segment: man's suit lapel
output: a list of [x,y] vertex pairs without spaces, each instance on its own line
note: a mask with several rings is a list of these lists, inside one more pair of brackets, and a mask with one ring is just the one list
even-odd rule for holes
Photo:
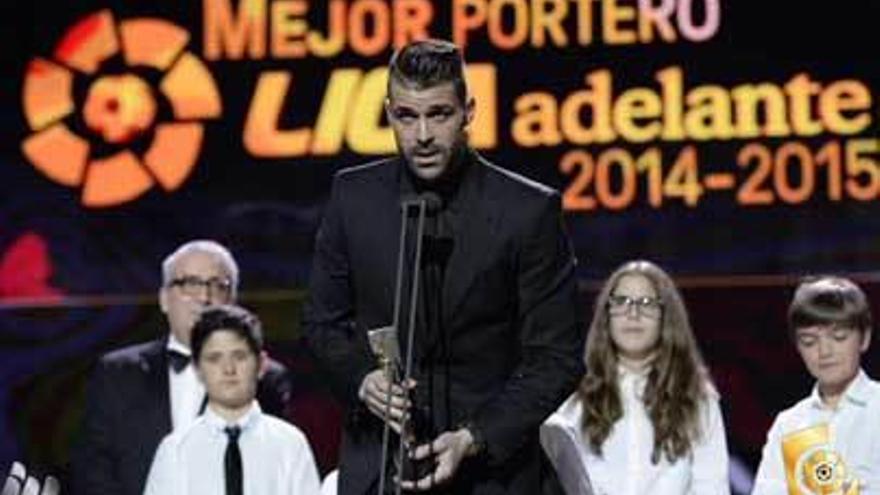
[[[165,351],[166,345],[166,339],[160,339],[143,354],[141,365],[147,379],[147,389],[142,391],[148,395],[145,400],[154,402],[155,407],[145,408],[146,413],[144,419],[143,427],[146,435],[157,436],[160,440],[172,430],[169,383],[167,371],[168,365]],[[123,395],[120,399],[125,400]],[[125,390],[120,392],[124,394]]]
[[358,215],[365,220],[360,228],[367,229],[366,236],[361,238],[371,239],[370,243],[354,248],[369,250],[361,254],[367,261],[365,280],[371,281],[365,286],[368,292],[357,295],[372,301],[377,312],[376,316],[380,321],[370,322],[374,325],[391,325],[393,316],[394,294],[397,270],[397,249],[400,236],[400,167],[405,166],[398,160],[392,160],[379,166],[377,186],[370,194],[364,195],[364,199],[370,202],[359,205],[364,210]]
[[470,166],[463,179],[459,193],[460,197],[457,206],[460,210],[458,214],[460,224],[455,235],[454,245],[446,271],[444,282],[444,300],[443,317],[444,323],[448,328],[459,307],[463,302],[483,263],[484,258],[493,252],[492,245],[497,236],[497,229],[503,212],[496,204],[498,200],[489,184],[488,171],[476,154],[472,154]]

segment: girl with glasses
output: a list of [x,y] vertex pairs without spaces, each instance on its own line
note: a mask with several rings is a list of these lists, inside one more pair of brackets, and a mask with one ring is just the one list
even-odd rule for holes
[[699,352],[682,298],[670,277],[659,266],[647,261],[631,261],[618,268],[604,284],[597,298],[585,352],[586,373],[575,393],[546,421],[541,430],[542,443],[568,494],[625,495],[661,494],[668,495],[729,495],[728,462],[724,427],[719,405],[719,397],[712,384]]

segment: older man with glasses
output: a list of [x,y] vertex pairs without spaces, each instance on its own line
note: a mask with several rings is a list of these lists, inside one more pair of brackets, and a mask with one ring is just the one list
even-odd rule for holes
[[[168,322],[167,334],[152,341],[113,351],[100,359],[88,384],[86,409],[81,444],[73,452],[74,493],[93,495],[138,495],[142,493],[155,449],[166,434],[187,427],[204,409],[205,389],[198,379],[191,361],[190,339],[193,326],[204,308],[212,305],[233,303],[236,299],[239,278],[237,263],[225,247],[213,241],[199,240],[186,243],[165,258],[162,264],[162,285],[159,291],[159,305]],[[271,414],[281,415],[290,394],[284,368],[270,359],[260,381],[257,396],[262,408]]]

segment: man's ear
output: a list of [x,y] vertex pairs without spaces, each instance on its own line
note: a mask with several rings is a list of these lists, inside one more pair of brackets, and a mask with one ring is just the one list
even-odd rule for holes
[[261,379],[268,370],[269,366],[269,360],[267,352],[264,350],[259,353],[258,358],[258,379]]
[[863,353],[867,351],[870,346],[871,339],[872,333],[870,329],[863,332],[862,339],[862,343],[860,347],[860,352]]
[[168,310],[168,302],[167,297],[168,299],[167,289],[164,285],[158,290],[158,295],[159,305],[162,313],[167,314]]
[[387,96],[384,100],[383,105],[387,120],[390,122],[392,121],[391,103],[389,98]]
[[472,122],[475,116],[475,100],[471,95],[467,100],[465,106],[465,118],[462,127],[466,129]]

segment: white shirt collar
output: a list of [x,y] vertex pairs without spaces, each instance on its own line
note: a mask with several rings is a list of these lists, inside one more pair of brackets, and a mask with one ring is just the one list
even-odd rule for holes
[[225,428],[232,426],[236,426],[240,427],[242,431],[246,431],[254,426],[262,414],[261,408],[256,400],[253,400],[247,412],[231,424],[225,419],[220,416],[214,411],[209,403],[205,410],[204,415],[205,420],[210,427],[217,432],[222,434]]
[[628,368],[618,363],[617,369],[618,371],[618,382],[622,388],[630,388],[639,393],[647,383],[648,377],[652,369],[652,366],[647,366],[641,370],[635,371]]
[[627,367],[620,363],[617,364],[618,372],[622,377],[645,378],[645,380],[652,370],[652,365],[646,365],[642,370],[635,371]]
[[[870,380],[863,370],[859,369],[857,375],[847,387],[842,396],[838,406],[839,407],[846,403],[850,403],[854,405],[861,406],[867,405],[870,394]],[[818,382],[814,386],[810,395],[810,403],[812,407],[819,409],[826,409],[828,408],[820,396]]]
[[181,353],[187,356],[191,356],[191,349],[187,346],[182,343],[175,337],[173,333],[169,333],[169,336],[166,347],[169,350],[173,350]]

